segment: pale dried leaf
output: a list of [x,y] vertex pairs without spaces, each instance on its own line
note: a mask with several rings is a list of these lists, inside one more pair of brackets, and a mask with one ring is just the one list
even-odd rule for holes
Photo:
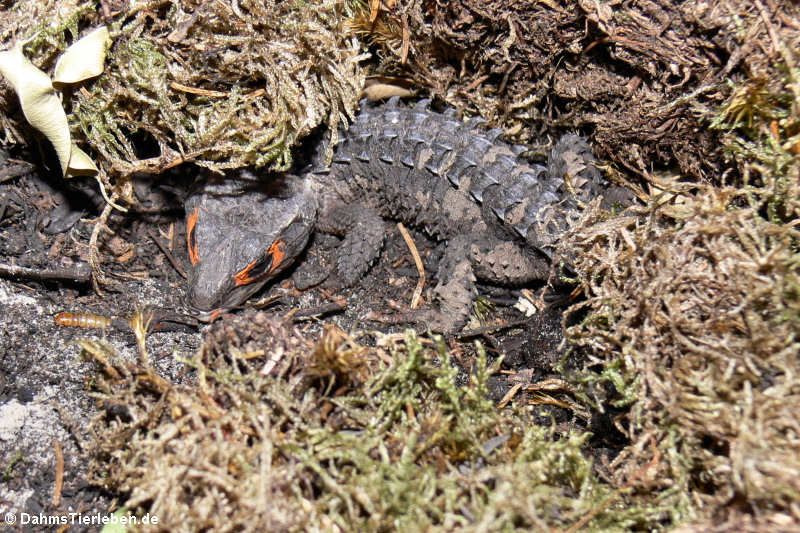
[[66,173],[66,177],[94,175],[98,173],[98,169],[92,159],[83,151],[75,145],[73,143],[67,172]]
[[105,26],[101,26],[74,43],[69,47],[59,59],[56,64],[53,81],[54,84],[66,84],[77,83],[86,79],[98,76],[103,72],[106,54],[110,46],[111,42],[108,30]]
[[18,96],[23,113],[30,124],[45,135],[52,143],[56,151],[62,170],[62,174],[66,174],[71,152],[71,143],[68,122],[60,100],[55,91],[49,77],[26,58],[22,51],[22,43],[18,43],[10,50],[0,53],[0,72],[8,81]]

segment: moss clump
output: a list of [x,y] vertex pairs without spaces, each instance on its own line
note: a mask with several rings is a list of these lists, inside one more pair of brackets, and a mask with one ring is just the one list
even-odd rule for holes
[[634,174],[646,176],[656,169],[677,169],[696,180],[737,179],[719,132],[707,126],[734,88],[749,80],[778,78],[776,41],[796,46],[797,27],[791,21],[800,18],[798,3],[757,2],[747,6],[719,2],[689,3],[667,0],[612,5],[574,0],[526,2],[467,0],[432,2],[421,0],[374,3],[362,0],[350,22],[356,33],[373,46],[381,60],[376,74],[400,78],[470,114],[479,114],[516,138],[542,148],[544,138],[577,129],[591,138],[597,154]]
[[[384,348],[366,348],[330,327],[319,341],[311,341],[292,326],[261,313],[247,313],[248,333],[231,325],[217,325],[191,364],[198,374],[191,384],[171,385],[156,377],[145,363],[119,372],[123,379],[98,378],[98,400],[110,409],[92,423],[95,482],[126,495],[126,506],[157,514],[161,530],[234,529],[240,531],[313,528],[349,530],[449,530],[503,531],[588,524],[590,531],[653,526],[670,517],[666,509],[640,501],[636,495],[619,493],[596,477],[591,460],[584,454],[588,433],[566,433],[556,438],[551,430],[532,425],[523,412],[500,412],[486,397],[486,379],[499,365],[488,366],[481,348],[470,385],[457,389],[449,355],[442,344],[427,349],[414,335],[383,339]],[[352,379],[338,372],[345,367],[357,369]],[[270,376],[262,370],[272,360]]]
[[619,401],[632,408],[617,420],[633,443],[614,465],[623,475],[643,462],[648,439],[656,439],[667,460],[660,464],[658,476],[677,498],[699,502],[708,521],[697,526],[698,530],[737,530],[742,523],[753,530],[798,526],[796,503],[800,494],[800,446],[797,414],[800,410],[800,260],[797,222],[800,216],[800,180],[798,176],[798,73],[790,56],[783,77],[771,79],[768,86],[755,80],[735,88],[730,99],[719,110],[713,126],[725,131],[726,147],[745,176],[743,187],[723,187],[651,180],[654,192],[648,205],[613,220],[602,220],[597,212],[587,214],[583,225],[572,232],[567,243],[589,299],[572,310],[587,312],[586,319],[566,331],[569,341],[587,351],[593,364],[600,363],[604,370],[598,374],[596,367],[583,373],[586,394],[598,407]]
[[[126,175],[140,171],[157,173],[182,162],[192,162],[216,170],[254,165],[286,170],[291,163],[290,149],[317,126],[327,124],[333,132],[353,112],[363,80],[356,43],[347,39],[343,26],[342,1],[256,3],[164,1],[133,5],[102,17],[93,2],[73,3],[39,11],[22,2],[3,15],[8,28],[4,43],[39,32],[26,47],[26,54],[43,70],[51,72],[56,54],[78,37],[81,29],[105,23],[110,27],[113,42],[103,74],[65,99],[74,138],[100,159],[98,165],[111,174]],[[7,137],[20,141],[19,114],[9,113],[0,124]],[[0,88],[0,109],[14,110],[16,96],[6,88]]]

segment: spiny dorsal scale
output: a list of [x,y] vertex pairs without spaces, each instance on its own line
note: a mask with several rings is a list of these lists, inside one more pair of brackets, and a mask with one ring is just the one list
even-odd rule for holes
[[487,121],[481,117],[471,117],[466,123],[467,127],[471,129],[475,129],[484,125],[488,122]]
[[417,110],[426,111],[428,110],[430,106],[431,100],[427,98],[419,100],[414,106],[414,109]]
[[504,134],[504,131],[500,129],[494,128],[492,128],[485,133],[486,137],[488,138],[492,141],[494,141]]
[[520,181],[527,183],[534,183],[541,182],[543,179],[542,173],[545,172],[545,168],[538,166],[531,167],[535,170],[535,173],[525,172],[520,175]]
[[428,131],[431,127],[430,121],[431,113],[429,112],[423,112],[412,110],[407,114],[406,127],[406,131],[412,132],[417,131]]
[[544,204],[556,204],[559,200],[559,196],[555,192],[546,190],[540,195],[540,202]]
[[399,110],[390,110],[385,113],[385,121],[390,124],[397,124],[400,120],[401,115]]
[[401,159],[401,163],[407,167],[412,168],[414,168],[415,164],[415,160],[411,154],[407,154]]
[[368,162],[372,159],[367,151],[363,151],[356,155],[355,156],[357,160],[364,162]]
[[432,148],[435,152],[440,153],[445,153],[449,152],[453,150],[453,146],[451,145],[446,144],[437,141],[437,142],[432,143]]
[[495,172],[501,175],[509,175],[517,165],[516,159],[506,154],[502,154],[497,156],[494,163],[495,167],[500,169],[500,172]]
[[520,145],[511,145],[510,148],[511,152],[516,156],[519,156],[528,150],[526,146]]
[[542,181],[537,178],[537,174],[525,172],[518,176],[516,180],[512,180],[501,189],[502,198],[498,201],[508,209],[513,205],[527,199],[531,203],[537,203],[546,191],[542,186]]
[[398,107],[400,102],[400,97],[396,95],[390,97],[386,104],[388,106],[386,107],[394,108]]
[[499,184],[499,180],[485,171],[480,171],[473,179],[470,189],[470,193],[477,201],[482,202],[483,192],[490,186]]
[[379,156],[379,160],[385,163],[389,164],[393,164],[394,160],[392,156],[388,153],[383,153]]
[[455,187],[459,187],[461,181],[467,170],[476,166],[477,166],[475,162],[463,156],[459,155],[454,162],[446,172],[446,177]]
[[424,167],[437,176],[440,176],[447,160],[452,151],[452,147],[434,142],[431,146],[433,154]]
[[429,162],[425,164],[424,168],[427,170],[432,174],[438,176],[440,175],[439,167],[431,162]]
[[485,137],[478,135],[473,138],[469,147],[468,147],[472,152],[480,154],[484,154],[494,145],[491,141]]

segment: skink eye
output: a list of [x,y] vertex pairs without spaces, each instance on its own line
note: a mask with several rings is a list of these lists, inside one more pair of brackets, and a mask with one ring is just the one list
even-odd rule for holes
[[279,239],[273,242],[262,257],[252,262],[234,276],[235,286],[240,286],[259,281],[276,270],[281,264],[285,256],[284,248],[285,242]]
[[199,251],[195,233],[196,224],[198,219],[199,213],[198,207],[195,207],[192,213],[187,218],[187,227],[186,231],[187,237],[187,246],[190,260],[193,265],[197,265],[199,261]]

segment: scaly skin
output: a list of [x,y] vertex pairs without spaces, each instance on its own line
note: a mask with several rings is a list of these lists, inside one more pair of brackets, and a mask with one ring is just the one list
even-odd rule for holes
[[[301,253],[313,222],[318,230],[345,236],[329,284],[335,287],[352,285],[362,277],[383,248],[384,218],[399,220],[425,230],[433,238],[447,242],[434,291],[437,307],[419,316],[431,329],[449,331],[463,324],[468,316],[477,278],[509,286],[547,278],[556,242],[579,212],[578,205],[603,193],[604,183],[585,139],[567,134],[554,146],[548,168],[531,164],[518,156],[523,149],[499,140],[500,130],[485,130],[480,120],[459,121],[452,112],[441,114],[429,110],[427,100],[408,108],[395,99],[383,106],[362,105],[362,111],[338,144],[331,167],[309,172],[303,179],[313,192],[297,184],[290,198],[264,200],[246,194],[226,204],[212,197],[220,185],[207,185],[186,202],[192,230],[188,232],[195,260],[187,303],[207,319],[240,304]],[[247,272],[248,264],[260,267],[254,276]],[[250,232],[246,237],[237,236],[237,226]],[[293,239],[280,236],[292,227]],[[222,256],[224,264],[214,265]]]

